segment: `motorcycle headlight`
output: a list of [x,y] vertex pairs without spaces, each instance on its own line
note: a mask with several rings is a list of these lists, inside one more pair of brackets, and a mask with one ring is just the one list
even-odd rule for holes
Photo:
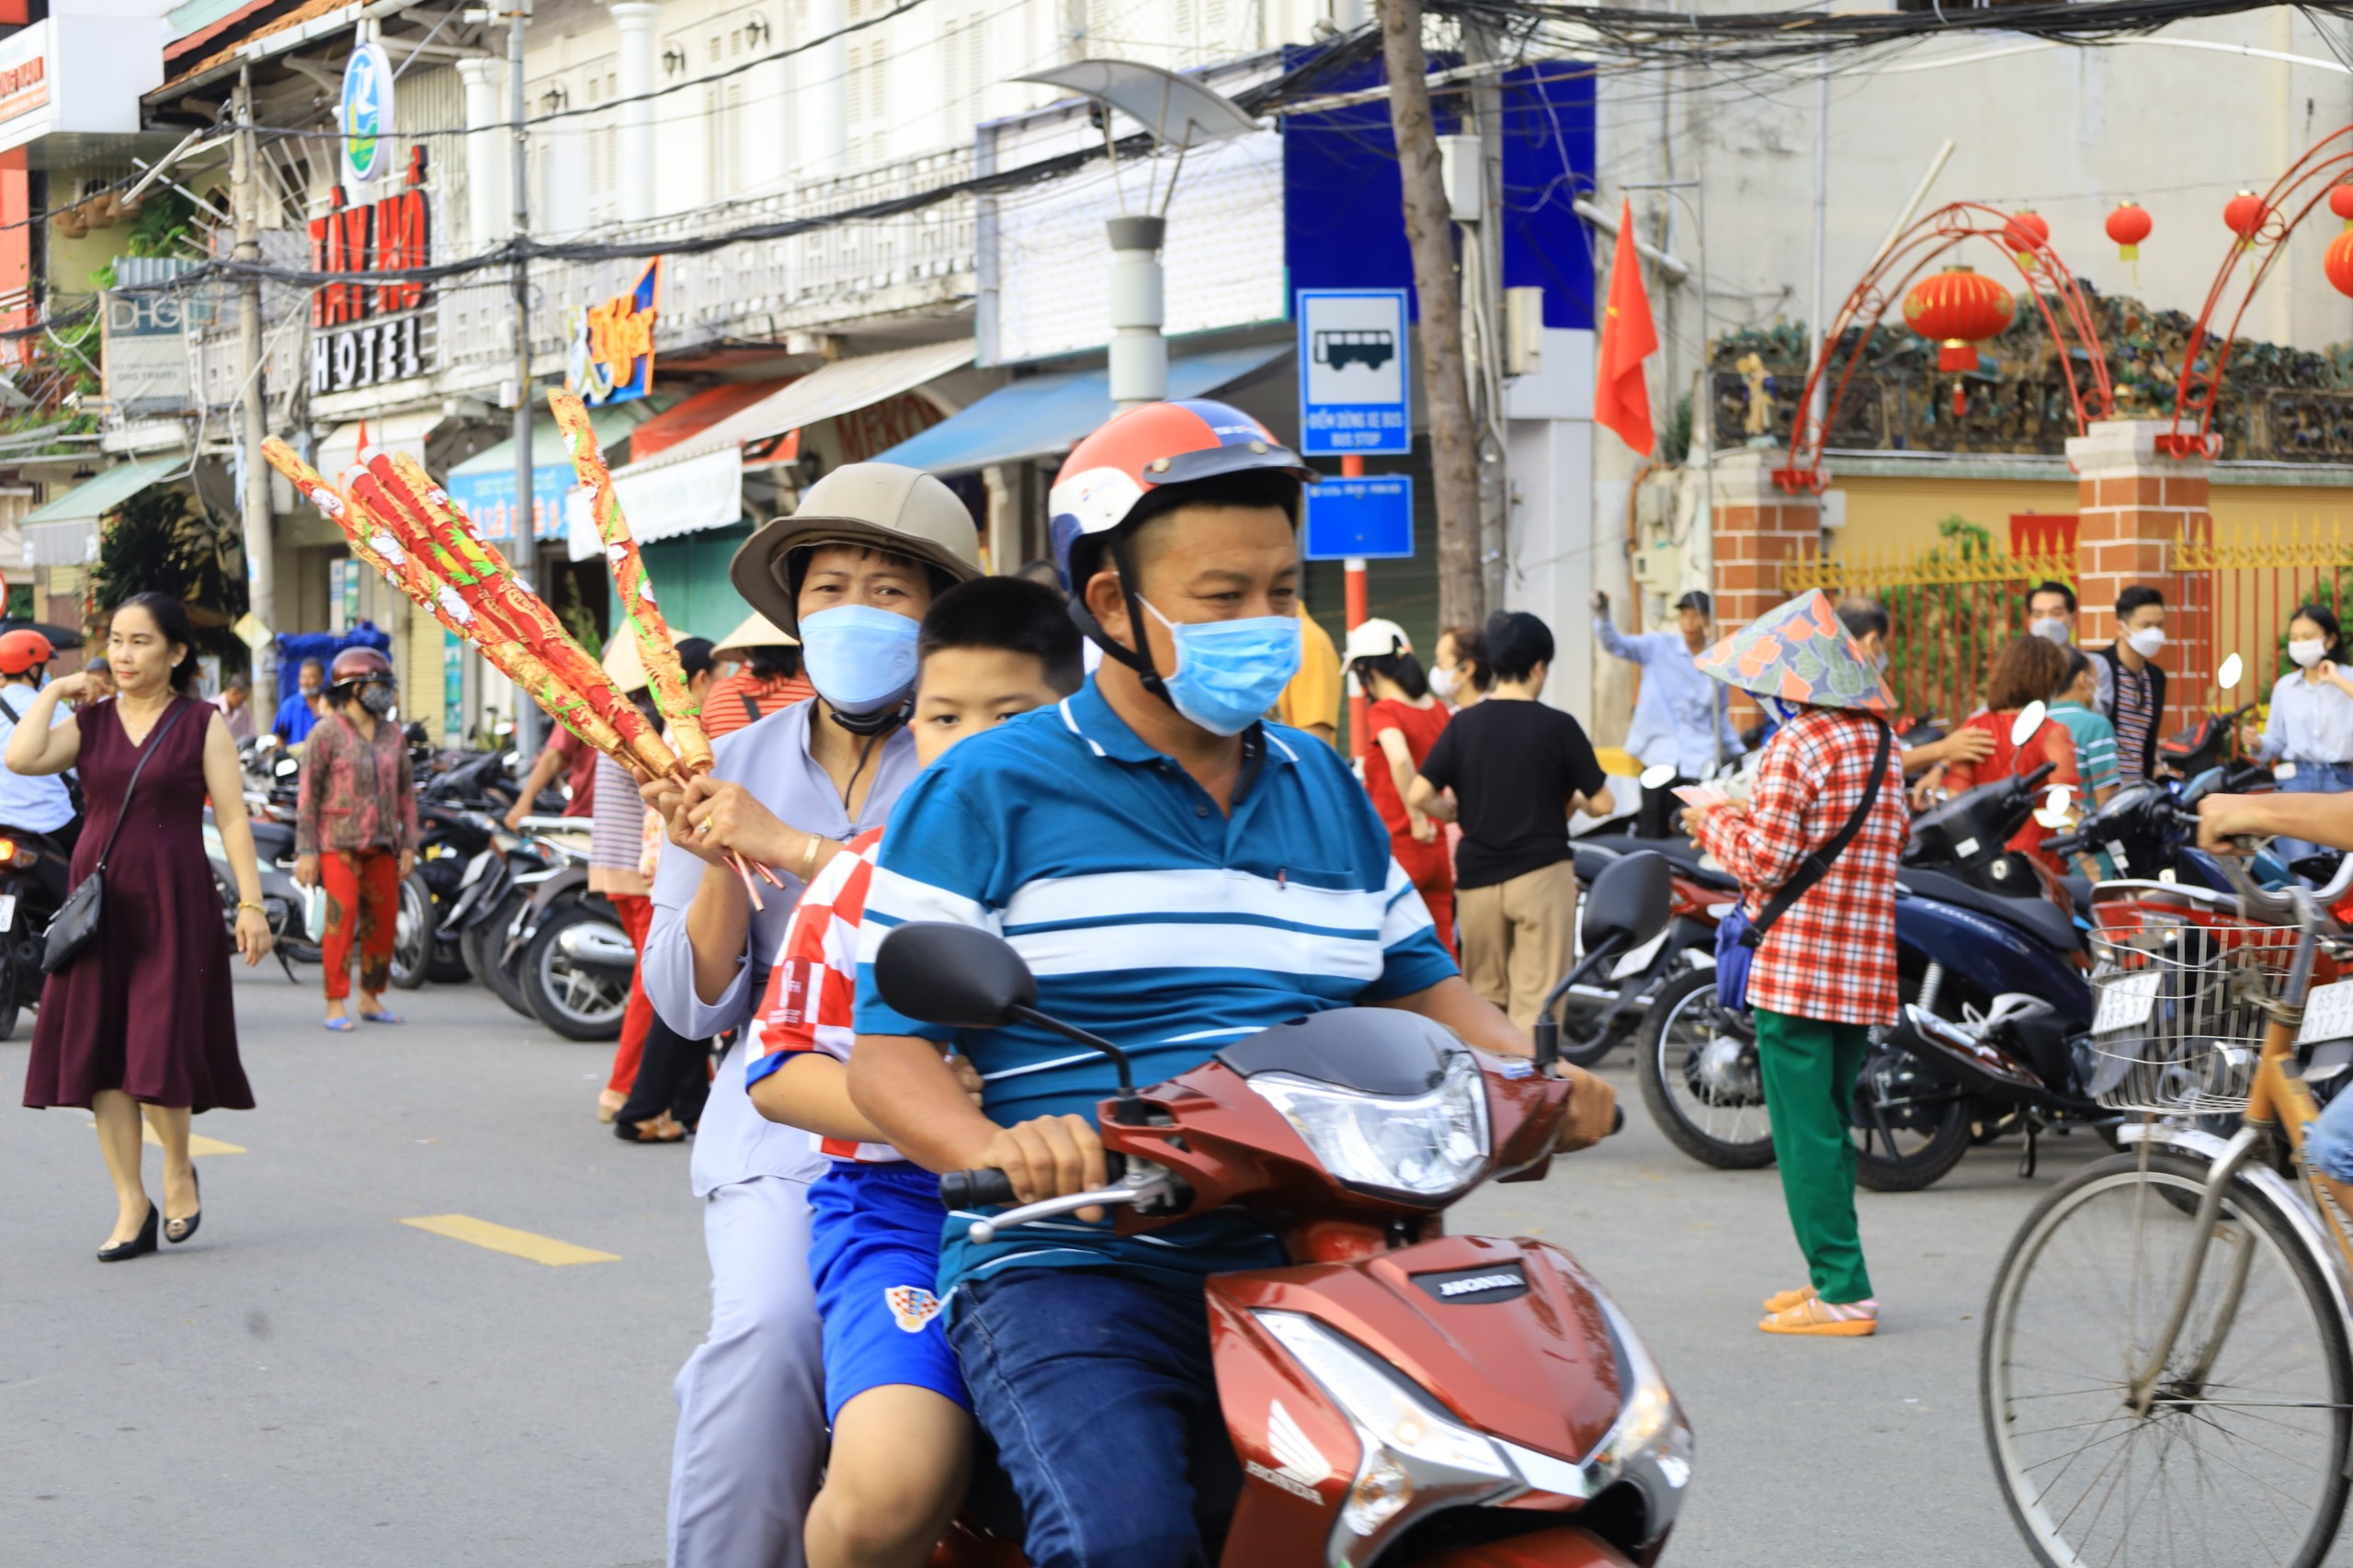
[[1597,1290],[1594,1297],[1602,1308],[1620,1361],[1624,1403],[1617,1420],[1585,1463],[1588,1484],[1597,1488],[1646,1463],[1671,1492],[1680,1492],[1691,1474],[1692,1435],[1677,1400],[1631,1324],[1613,1301]]
[[1285,1117],[1321,1163],[1336,1177],[1350,1186],[1415,1199],[1441,1199],[1458,1193],[1475,1180],[1491,1153],[1485,1090],[1476,1062],[1467,1051],[1454,1056],[1437,1088],[1415,1096],[1372,1096],[1280,1072],[1259,1073],[1246,1082]]

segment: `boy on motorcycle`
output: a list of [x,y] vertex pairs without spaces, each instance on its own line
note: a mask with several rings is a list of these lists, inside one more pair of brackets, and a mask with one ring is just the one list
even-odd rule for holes
[[[807,1131],[832,1168],[811,1186],[811,1266],[824,1326],[824,1399],[833,1436],[824,1483],[809,1513],[805,1540],[811,1568],[920,1568],[963,1497],[973,1442],[969,1397],[938,1317],[936,1281],[944,1212],[931,1175],[908,1162],[850,1102],[847,1086],[860,924],[883,829],[857,836],[812,883],[794,912],[756,1017],[745,1074],[752,1105],[768,1120]],[[1082,642],[1056,590],[1015,577],[989,577],[958,586],[932,605],[923,619],[913,728],[917,763],[926,767],[957,742],[1074,693],[1083,682]]]
[[[956,921],[1004,935],[1037,972],[1040,1008],[1123,1046],[1143,1084],[1191,1069],[1230,1042],[1307,1013],[1352,1005],[1398,1006],[1440,1022],[1476,1047],[1526,1057],[1529,1043],[1455,971],[1363,790],[1337,755],[1301,733],[1260,722],[1300,663],[1297,526],[1304,466],[1245,414],[1220,403],[1188,401],[1124,412],[1074,449],[1051,495],[1054,552],[1074,596],[1071,614],[1105,654],[1100,671],[1077,695],[961,744],[915,780],[892,820],[867,903],[849,1085],[853,1102],[895,1146],[929,1170],[1000,1167],[1024,1201],[1094,1189],[1107,1179],[1092,1112],[1115,1082],[1102,1057],[1030,1026],[959,1032],[923,1024],[887,1006],[874,985],[871,960],[889,928],[909,921]],[[938,1281],[977,1416],[995,1442],[1026,1512],[1029,1558],[1040,1568],[1181,1568],[1213,1557],[1238,1473],[1218,1402],[1200,1282],[1208,1274],[1280,1262],[1273,1236],[1235,1213],[1211,1212],[1144,1236],[1120,1239],[1095,1210],[982,1244],[951,1215]],[[1575,1072],[1567,1147],[1594,1142],[1609,1129],[1614,1099],[1606,1084]],[[941,1055],[950,1039],[983,1074],[984,1105],[975,1109]]]

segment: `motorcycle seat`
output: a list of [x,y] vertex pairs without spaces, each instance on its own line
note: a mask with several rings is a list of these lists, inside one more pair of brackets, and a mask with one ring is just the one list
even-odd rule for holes
[[2093,885],[2090,878],[2078,874],[2070,873],[2063,879],[2069,892],[2077,915],[2087,921],[2090,916]]
[[1965,907],[2001,921],[2037,937],[2048,946],[2063,952],[2077,949],[2084,937],[2073,919],[2044,897],[2002,897],[1987,893],[1957,877],[1937,871],[1906,867],[1898,877],[1898,888],[1917,896]]
[[[1605,850],[1613,858],[1645,850],[1659,853],[1670,862],[1677,875],[1707,888],[1728,892],[1737,890],[1737,881],[1722,869],[1701,865],[1703,851],[1688,838],[1680,836],[1656,839],[1623,835],[1593,835],[1576,840],[1577,847]],[[1579,879],[1587,881],[1581,858]]]

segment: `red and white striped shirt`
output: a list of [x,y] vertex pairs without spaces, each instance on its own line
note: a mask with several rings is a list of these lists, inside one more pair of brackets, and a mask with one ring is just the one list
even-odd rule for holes
[[[793,1053],[815,1051],[847,1062],[854,1040],[853,1013],[858,983],[858,930],[882,834],[877,827],[849,841],[808,886],[793,914],[754,1018],[745,1073],[747,1088],[783,1065]],[[835,1159],[868,1163],[897,1163],[904,1158],[888,1143],[864,1143],[811,1133],[815,1150]]]

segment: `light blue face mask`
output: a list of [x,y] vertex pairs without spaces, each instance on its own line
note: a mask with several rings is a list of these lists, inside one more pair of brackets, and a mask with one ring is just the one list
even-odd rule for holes
[[1207,731],[1224,736],[1238,735],[1265,714],[1301,666],[1302,649],[1300,623],[1295,617],[1272,616],[1196,623],[1175,623],[1148,603],[1139,599],[1170,631],[1176,645],[1177,668],[1161,678],[1170,700],[1180,714]]
[[869,715],[903,701],[914,686],[917,672],[918,622],[912,618],[867,605],[842,605],[800,619],[799,631],[805,674],[825,701],[839,712],[852,716]]
[[1755,694],[1756,702],[1768,718],[1779,727],[1786,727],[1806,710],[1804,706],[1771,695]]

